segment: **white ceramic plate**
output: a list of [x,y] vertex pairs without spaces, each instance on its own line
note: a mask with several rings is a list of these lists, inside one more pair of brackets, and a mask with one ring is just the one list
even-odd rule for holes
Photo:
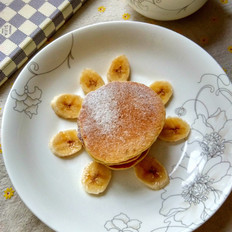
[[[191,231],[206,221],[220,206],[231,191],[232,179],[232,87],[228,78],[220,67],[211,56],[191,41],[176,33],[160,27],[147,24],[131,22],[110,22],[82,28],[72,32],[56,40],[46,47],[31,60],[23,70],[14,85],[8,98],[4,112],[2,134],[3,152],[7,170],[16,190],[31,211],[50,227],[57,231],[83,231],[87,232],[100,231],[120,232]],[[98,72],[106,81],[106,74],[112,59],[121,54],[125,54],[129,59],[132,71],[131,80],[149,85],[156,80],[165,79],[173,85],[174,95],[167,107],[167,116],[179,116],[188,122],[191,126],[191,134],[187,140],[177,144],[171,144],[158,141],[154,145],[151,151],[165,166],[170,174],[170,183],[165,189],[158,191],[153,191],[147,188],[137,180],[132,169],[114,172],[112,180],[105,194],[98,196],[89,195],[83,190],[80,180],[83,168],[91,159],[86,152],[82,151],[75,158],[65,160],[58,158],[51,153],[48,147],[48,140],[59,131],[76,127],[76,122],[64,120],[56,116],[50,106],[51,98],[61,93],[75,93],[84,97],[79,84],[79,74],[85,68],[91,68]]]

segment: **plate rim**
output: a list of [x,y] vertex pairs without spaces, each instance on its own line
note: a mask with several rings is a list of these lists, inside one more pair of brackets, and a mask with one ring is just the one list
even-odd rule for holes
[[[89,29],[103,26],[108,25],[112,25],[112,26],[122,24],[128,25],[131,24],[141,27],[146,26],[144,27],[157,28],[174,34],[174,36],[178,36],[185,40],[189,43],[191,43],[203,52],[207,54],[207,56],[213,59],[221,69],[222,72],[228,79],[231,82],[230,78],[229,78],[220,65],[206,50],[196,43],[190,39],[181,34],[163,26],[155,25],[143,22],[133,21],[129,21],[125,22],[121,21],[109,21],[107,22],[102,22],[84,26],[68,32],[60,36],[50,43],[44,47],[28,60],[26,65],[21,69],[19,74],[10,91],[5,102],[4,109],[2,117],[1,127],[2,153],[7,153],[5,146],[4,147],[5,141],[4,136],[7,130],[5,129],[7,120],[5,115],[6,110],[8,107],[11,93],[15,86],[16,86],[25,78],[23,74],[27,68],[30,63],[34,60],[41,54],[45,52],[47,48],[52,46],[58,42],[69,36],[70,34],[74,34],[79,33],[79,31],[89,30]],[[7,155],[3,155],[3,159],[6,170],[10,180],[16,191],[21,200],[32,213],[33,214],[48,227],[54,230],[57,230],[40,215],[36,214],[36,209],[32,208],[25,198],[21,195],[21,191],[18,191],[18,186],[15,182],[14,178],[10,170],[10,166],[7,160]],[[212,217],[224,203],[232,191],[232,183],[230,189],[227,194],[225,198],[221,200],[219,205],[216,208],[212,214],[208,217],[206,221],[202,223],[197,225],[192,231],[198,228]]]

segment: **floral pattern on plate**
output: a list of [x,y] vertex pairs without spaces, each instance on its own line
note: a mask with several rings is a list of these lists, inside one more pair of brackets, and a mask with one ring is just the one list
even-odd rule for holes
[[20,113],[24,112],[30,119],[35,115],[39,114],[38,113],[39,104],[42,102],[42,90],[37,86],[32,85],[31,86],[30,81],[36,77],[49,73],[57,69],[63,64],[67,62],[68,69],[69,68],[71,68],[70,63],[70,59],[74,59],[73,54],[72,56],[72,51],[74,40],[73,34],[71,34],[71,40],[70,49],[68,54],[63,60],[50,70],[45,71],[41,71],[40,69],[40,65],[36,62],[33,61],[27,65],[27,69],[30,73],[30,77],[25,84],[23,89],[22,90],[18,90],[14,89],[11,91],[11,97],[14,101],[15,99],[15,104],[13,108],[16,111]]
[[[120,30],[108,29],[103,26],[102,30],[97,30],[87,33],[91,29],[75,32],[60,39],[33,59],[26,67],[22,75],[16,82],[13,88],[6,108],[3,131],[6,163],[16,185],[15,189],[40,219],[56,230],[66,230],[71,228],[72,232],[79,227],[87,231],[101,230],[113,232],[163,232],[192,231],[208,219],[220,206],[231,191],[232,170],[231,143],[232,133],[231,129],[232,115],[232,90],[230,81],[226,75],[217,75],[224,71],[205,53],[195,45],[187,46],[190,42],[177,34],[145,24],[137,30],[133,29],[130,22],[125,22],[120,26]],[[75,122],[57,123],[55,119],[48,122],[49,126],[42,126],[45,118],[51,116],[49,105],[51,97],[63,90],[70,91],[69,84],[73,84],[73,91],[79,92],[75,74],[92,61],[91,65],[105,71],[105,62],[119,50],[105,50],[110,48],[112,44],[118,46],[133,59],[134,64],[141,64],[141,69],[145,74],[143,79],[134,65],[133,80],[149,85],[155,78],[151,74],[155,63],[157,72],[171,80],[180,93],[170,105],[171,113],[187,120],[191,127],[191,134],[186,142],[171,147],[171,152],[177,154],[175,159],[166,159],[170,173],[170,183],[165,189],[155,192],[139,185],[129,171],[127,176],[115,175],[115,180],[108,192],[100,200],[86,195],[76,182],[76,176],[80,176],[79,171],[88,160],[88,155],[81,155],[76,159],[61,161],[50,155],[47,145],[48,138],[54,131],[71,125],[76,126]],[[141,38],[145,40],[140,56],[134,56],[134,51],[137,47],[141,48]],[[132,50],[128,43],[135,33],[143,37],[135,37],[135,44]],[[31,132],[37,136],[38,140],[33,140],[29,147],[25,141],[31,141]],[[155,52],[150,52],[146,44],[154,46]],[[95,216],[95,224],[85,222],[92,219],[93,212]],[[24,137],[14,131],[21,131],[23,127]],[[186,47],[182,50],[182,40],[186,43]],[[148,73],[144,72],[143,66],[149,68]],[[215,74],[203,74],[208,70]],[[53,219],[53,223],[46,219],[50,217]],[[16,143],[12,147],[12,137]],[[52,59],[58,53],[58,59]],[[42,207],[50,204],[54,207]],[[27,181],[29,188],[24,188]],[[104,208],[99,214],[99,207]],[[83,221],[80,211],[85,216]],[[60,181],[53,183],[54,178]],[[176,57],[181,59],[173,62]],[[154,41],[159,41],[158,47]],[[96,49],[93,55],[91,49]],[[185,93],[188,87],[191,91]],[[45,179],[50,185],[45,185]],[[67,81],[66,76],[72,77]],[[187,77],[186,82],[181,78]],[[173,66],[173,69],[164,69]],[[199,61],[195,63],[197,56]],[[46,194],[46,198],[40,197]],[[171,38],[173,43],[169,44]],[[97,47],[95,40],[99,43]]]
[[[228,87],[232,86],[225,75],[204,74],[199,81],[200,89],[196,94],[196,98],[185,101],[182,106],[177,108],[175,111],[178,116],[194,113],[193,122],[191,126],[191,133],[186,145],[183,148],[185,155],[179,167],[172,174],[170,184],[166,187],[161,195],[162,202],[162,206],[159,212],[165,217],[163,231],[173,231],[174,227],[177,232],[182,228],[190,228],[203,223],[208,219],[219,206],[222,200],[226,197],[222,190],[226,188],[227,183],[232,180],[232,168],[231,161],[228,154],[232,152],[232,133],[230,129],[232,125],[231,102],[232,104],[232,92]],[[223,109],[215,104],[214,107],[207,105],[207,98],[204,97],[206,91],[214,103],[213,98],[221,98],[228,108]],[[160,228],[153,230],[160,231]],[[206,81],[210,78],[211,82]]]
[[140,227],[142,222],[136,219],[130,219],[126,214],[122,213],[121,213],[118,215],[114,216],[112,220],[108,220],[105,224],[104,226],[107,231],[116,232],[139,232]]
[[[179,117],[195,113],[192,118],[193,122],[191,126],[191,134],[186,143],[182,148],[184,152],[184,157],[179,166],[174,168],[170,175],[170,184],[165,189],[160,191],[162,204],[158,213],[164,217],[161,226],[153,229],[152,232],[185,231],[190,231],[206,221],[220,205],[223,200],[227,197],[223,192],[232,178],[232,168],[231,161],[228,154],[232,153],[232,133],[230,129],[232,126],[232,113],[231,115],[232,91],[228,88],[231,84],[225,75],[204,74],[199,81],[200,88],[196,95],[196,98],[185,101],[181,107],[176,108],[175,112]],[[140,226],[130,228],[127,224],[131,221],[128,216],[121,213],[111,220],[106,222],[105,227],[108,231],[140,231]],[[207,98],[202,97],[207,90],[207,96],[210,89],[210,98],[221,98],[228,104],[228,108],[222,108],[216,105],[210,107],[207,104]],[[204,83],[207,78],[211,78],[210,82]],[[121,226],[117,226],[118,222]],[[134,220],[140,222],[139,220]]]

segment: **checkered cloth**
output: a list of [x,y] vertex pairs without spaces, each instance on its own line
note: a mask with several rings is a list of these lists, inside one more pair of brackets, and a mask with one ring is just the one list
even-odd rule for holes
[[0,3],[0,86],[20,67],[27,61],[29,57],[37,51],[51,35],[55,33],[65,22],[71,16],[81,7],[86,0],[1,0]]

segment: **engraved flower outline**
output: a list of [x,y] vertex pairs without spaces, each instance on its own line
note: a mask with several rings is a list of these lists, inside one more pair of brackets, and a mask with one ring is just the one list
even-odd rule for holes
[[72,54],[72,51],[74,43],[74,36],[75,35],[71,34],[70,48],[69,49],[62,60],[58,63],[54,63],[54,67],[52,67],[51,70],[49,65],[49,70],[41,71],[40,70],[40,65],[36,62],[32,61],[27,67],[28,70],[31,75],[25,84],[23,90],[17,91],[19,90],[13,89],[11,92],[11,98],[15,101],[13,109],[18,112],[20,113],[24,112],[31,120],[33,116],[38,114],[38,109],[39,105],[42,101],[42,90],[37,86],[33,86],[30,82],[35,78],[52,72],[60,67],[66,62],[69,69],[71,68],[71,60],[75,60]]
[[24,92],[23,94],[19,94],[15,89],[11,92],[11,96],[15,101],[14,111],[23,112],[31,118],[32,118],[32,116],[37,114],[38,112],[38,106],[41,102],[42,90],[36,86],[33,89],[33,91],[30,91],[26,85],[24,88]]
[[122,213],[121,213],[118,215],[114,216],[112,220],[108,220],[105,224],[104,226],[107,231],[114,232],[139,232],[140,227],[142,222],[136,219],[130,219],[126,214]]
[[[186,115],[192,118],[193,122],[191,126],[191,132],[186,143],[182,148],[185,155],[180,166],[171,174],[170,183],[163,191],[161,198],[163,201],[160,210],[160,214],[166,217],[164,222],[167,226],[162,227],[167,231],[172,228],[190,228],[205,222],[220,205],[222,200],[226,198],[226,193],[230,191],[231,186],[227,186],[227,183],[232,181],[232,172],[231,159],[230,155],[232,150],[232,130],[231,132],[232,121],[231,92],[229,86],[232,84],[225,79],[226,75],[203,74],[199,82],[204,84],[197,93],[196,98],[185,101],[181,107],[176,108],[175,112],[178,116],[182,116]],[[205,97],[210,97],[214,105],[207,105],[205,101]],[[220,98],[225,104],[224,110],[218,104]],[[217,101],[213,100],[217,97]]]
[[[175,113],[179,116],[187,115],[192,118],[193,122],[191,126],[191,133],[188,139],[187,146],[185,149],[186,155],[193,160],[195,160],[196,165],[203,160],[205,162],[210,159],[217,156],[222,156],[226,161],[231,157],[227,154],[231,154],[232,146],[232,133],[231,129],[232,123],[232,98],[231,100],[232,93],[230,88],[232,84],[224,74],[219,75],[209,74],[208,73],[201,76],[199,83],[204,84],[197,93],[196,98],[185,101],[181,107],[176,108]],[[205,99],[210,98],[213,105],[206,104]],[[223,109],[222,108],[221,102],[224,102]]]
[[[170,184],[165,188],[164,193],[161,194],[161,198],[163,199],[162,206],[160,210],[160,214],[168,218],[164,221],[168,222],[171,218],[175,221],[185,226],[197,225],[202,223],[206,221],[213,212],[220,204],[220,198],[223,193],[222,190],[226,188],[226,183],[232,180],[232,168],[229,162],[225,161],[222,161],[222,157],[219,156],[212,158],[204,164],[200,165],[189,173],[189,167],[188,169],[189,162],[187,157],[184,162],[187,161],[186,165],[180,166],[171,178]],[[195,218],[194,224],[192,218]]]
[[232,148],[232,132],[230,128],[232,128],[232,119],[228,119],[225,111],[219,108],[212,115],[207,116],[200,114],[195,120],[192,126],[191,130],[191,134],[188,140],[188,144],[186,152],[188,156],[192,158],[199,161],[203,159],[208,160],[215,157],[224,155],[225,159],[230,152],[231,152]]

